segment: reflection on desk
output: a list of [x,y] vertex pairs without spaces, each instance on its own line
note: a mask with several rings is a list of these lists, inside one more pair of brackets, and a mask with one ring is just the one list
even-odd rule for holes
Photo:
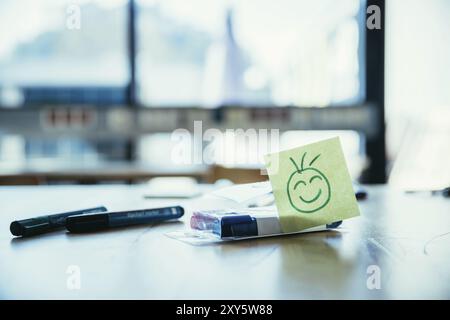
[[[187,228],[191,210],[234,206],[233,203],[206,196],[189,200],[161,199],[144,200],[145,185],[88,186],[4,187],[0,188],[0,202],[2,206],[0,221],[0,298],[123,299],[133,298],[140,299],[267,299],[356,298],[360,299],[423,298],[450,298],[450,202],[445,198],[426,195],[409,195],[384,187],[367,187],[370,196],[360,204],[362,216],[344,222],[340,232],[323,232],[201,246],[192,246],[165,236],[166,232]],[[180,204],[188,210],[187,215],[179,222],[142,226],[83,235],[72,235],[63,231],[27,239],[15,239],[7,232],[11,220],[101,204],[113,210],[135,209]],[[380,289],[369,290],[366,282],[373,275],[370,266],[376,265],[380,273]],[[70,288],[71,266],[75,266],[80,273],[80,289]]]

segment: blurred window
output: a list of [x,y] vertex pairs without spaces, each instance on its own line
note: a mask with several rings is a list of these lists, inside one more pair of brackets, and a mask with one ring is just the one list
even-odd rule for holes
[[365,8],[363,0],[322,0],[318,1],[304,0],[247,0],[243,1],[175,0],[139,0],[137,25],[138,35],[137,73],[139,98],[142,104],[147,106],[186,105],[214,106],[224,104],[251,105],[280,105],[323,106],[337,104],[349,104],[360,102],[363,97],[360,30],[366,24],[358,22]]
[[0,5],[0,82],[2,104],[43,103],[77,103],[100,102],[104,99],[109,102],[124,100],[123,90],[129,81],[129,75],[127,57],[126,23],[127,19],[126,0],[80,0],[76,1],[46,0],[1,0]]

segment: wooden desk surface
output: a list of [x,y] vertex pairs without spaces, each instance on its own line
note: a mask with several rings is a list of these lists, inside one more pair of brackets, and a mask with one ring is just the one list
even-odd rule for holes
[[[171,200],[146,200],[142,198],[144,186],[88,186],[0,187],[0,299],[45,299],[49,298],[72,299],[142,299],[203,299],[228,298],[267,299],[354,298],[362,299],[431,298],[450,299],[450,200],[426,195],[408,195],[383,187],[369,187],[369,199],[360,203],[362,216],[345,222],[340,232],[324,232],[202,246],[193,246],[165,236],[166,232],[186,228],[188,217],[182,222],[168,223],[151,226],[143,226],[86,235],[71,235],[63,231],[28,239],[13,239],[9,232],[9,223],[13,220],[49,213],[102,204],[114,210],[159,206],[180,203],[189,209],[210,208],[230,205],[209,197],[183,201]],[[368,290],[366,283],[368,278],[367,267],[377,265],[381,272],[381,290]],[[67,289],[68,269],[71,264],[80,267],[81,285],[79,290]]]

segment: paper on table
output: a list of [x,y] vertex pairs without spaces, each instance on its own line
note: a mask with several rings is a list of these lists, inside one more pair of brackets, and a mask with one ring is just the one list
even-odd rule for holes
[[265,158],[267,169],[272,186],[283,232],[293,232],[316,226],[322,225],[349,218],[359,215],[359,210],[341,146],[339,138],[336,137],[300,147],[268,155]]
[[212,192],[211,194],[231,200],[240,203],[246,202],[271,193],[272,189],[270,183],[265,181],[265,182],[250,183],[244,184],[234,185],[217,190]]

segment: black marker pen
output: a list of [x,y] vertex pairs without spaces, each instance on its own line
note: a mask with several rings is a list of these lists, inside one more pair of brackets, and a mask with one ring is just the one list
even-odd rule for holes
[[98,207],[68,212],[50,215],[15,221],[11,222],[10,229],[11,233],[15,236],[31,236],[45,233],[59,229],[65,226],[67,217],[76,215],[80,215],[90,213],[95,213],[104,212],[108,210],[103,206]]
[[114,212],[95,214],[72,216],[67,219],[66,228],[71,232],[90,232],[110,228],[134,225],[143,224],[167,220],[176,219],[182,217],[184,213],[184,209],[178,205],[174,207],[170,207],[150,209],[138,210],[132,211]]

